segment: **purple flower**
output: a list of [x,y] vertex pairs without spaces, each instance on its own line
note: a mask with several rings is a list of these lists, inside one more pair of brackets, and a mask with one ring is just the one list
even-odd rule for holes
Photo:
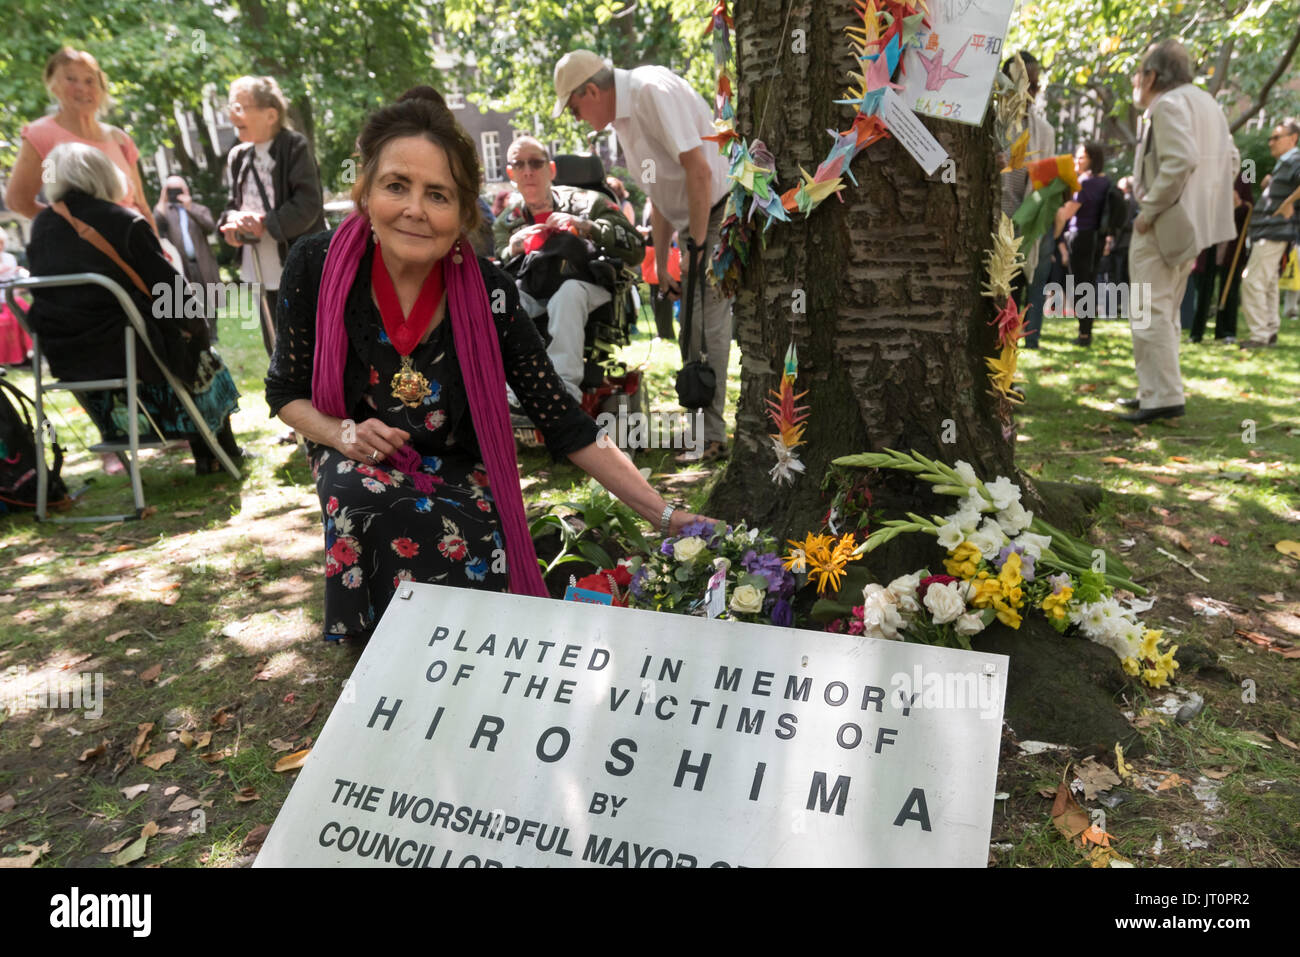
[[751,548],[742,558],[742,565],[749,573],[762,577],[766,580],[768,594],[780,597],[787,597],[793,593],[795,581],[792,575],[783,568],[781,558],[778,554],[769,552],[760,554]]
[[637,598],[643,597],[644,580],[649,575],[649,570],[645,565],[641,565],[633,575],[630,582],[629,587],[630,592]]
[[673,545],[676,539],[666,539],[661,543],[660,550],[661,554],[669,557],[673,556]]
[[1016,544],[1009,544],[1000,550],[994,562],[996,568],[1000,571],[1010,555],[1014,553],[1019,554],[1021,558],[1021,574],[1025,581],[1033,581],[1035,577],[1035,565],[1034,558],[1025,552],[1024,546]]
[[777,600],[774,604],[771,610],[771,620],[773,625],[784,627],[788,627],[792,625],[794,619],[792,606],[783,598]]
[[1048,579],[1052,586],[1054,595],[1059,595],[1065,587],[1071,587],[1071,581],[1069,575],[1065,572],[1051,576]]
[[697,536],[709,541],[713,536],[715,529],[714,524],[704,521],[697,521],[688,523],[682,527],[679,533],[679,537],[686,537]]

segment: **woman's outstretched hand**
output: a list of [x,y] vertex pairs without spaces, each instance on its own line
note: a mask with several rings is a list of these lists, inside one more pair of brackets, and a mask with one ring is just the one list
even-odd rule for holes
[[694,514],[679,508],[672,513],[669,524],[669,537],[679,535],[682,528],[688,524],[699,522],[706,522],[712,524],[722,524],[717,520],[704,515]]

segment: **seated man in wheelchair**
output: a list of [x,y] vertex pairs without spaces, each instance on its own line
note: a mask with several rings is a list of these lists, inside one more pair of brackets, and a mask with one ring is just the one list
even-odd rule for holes
[[611,302],[623,265],[639,263],[644,242],[613,201],[595,190],[553,185],[556,167],[544,146],[536,139],[524,135],[512,142],[507,153],[508,175],[517,188],[494,223],[494,243],[498,259],[516,277],[522,304],[534,320],[546,315],[544,334],[549,341],[548,353],[557,372],[575,398],[581,400],[585,367],[584,349],[588,319],[592,313]]

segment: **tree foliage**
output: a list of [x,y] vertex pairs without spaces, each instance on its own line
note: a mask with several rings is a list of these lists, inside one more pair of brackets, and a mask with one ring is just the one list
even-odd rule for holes
[[[1139,113],[1133,110],[1131,77],[1148,43],[1176,36],[1189,50],[1200,82],[1220,99],[1231,123],[1243,122],[1254,110],[1253,103],[1283,59],[1300,26],[1300,0],[1182,0],[1154,3],[1143,0],[1025,0],[1016,12],[1007,45],[1008,50],[1029,49],[1043,62],[1049,117],[1057,127],[1060,148],[1082,140],[1081,128],[1095,110],[1104,119],[1098,132],[1112,154],[1132,152]],[[1270,90],[1265,109],[1276,117],[1300,108],[1300,93],[1285,84],[1300,73],[1294,58]]]

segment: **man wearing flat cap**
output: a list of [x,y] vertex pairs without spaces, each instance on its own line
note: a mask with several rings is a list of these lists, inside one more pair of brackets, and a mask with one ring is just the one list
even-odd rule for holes
[[707,278],[709,258],[717,243],[729,186],[727,163],[715,145],[703,138],[715,134],[712,113],[704,98],[681,78],[662,66],[644,66],[631,70],[615,69],[590,50],[568,52],[556,65],[554,76],[557,97],[552,116],[557,117],[567,108],[578,119],[598,131],[612,125],[625,154],[631,175],[638,177],[653,206],[651,229],[659,276],[668,277],[667,259],[674,229],[687,256],[683,258],[683,281],[661,282],[660,295],[679,297],[683,286],[690,288],[690,270],[697,270],[690,348],[693,355],[701,350],[717,378],[712,402],[703,409],[703,441],[693,436],[692,450],[677,457],[680,464],[712,461],[726,455],[724,412],[731,336],[731,303]]

